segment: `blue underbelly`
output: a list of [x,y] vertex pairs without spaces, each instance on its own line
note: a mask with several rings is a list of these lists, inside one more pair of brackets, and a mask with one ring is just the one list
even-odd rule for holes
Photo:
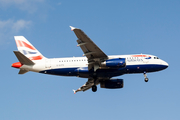
[[[162,70],[166,68],[167,68],[167,66],[161,65],[150,65],[146,64],[148,65],[127,65],[126,67],[117,69],[118,68],[110,69],[99,69],[96,71],[96,75],[99,77],[112,77],[121,75],[129,73],[144,73],[144,71],[149,72],[153,72]],[[89,71],[88,68],[89,67],[83,67],[79,68],[62,68],[52,69],[41,71],[39,72],[42,73],[54,75],[67,76],[72,76],[87,77],[87,78],[91,76],[93,73],[93,71]]]

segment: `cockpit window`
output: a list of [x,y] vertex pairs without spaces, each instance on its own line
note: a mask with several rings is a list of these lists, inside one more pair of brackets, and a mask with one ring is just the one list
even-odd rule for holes
[[154,57],[154,59],[160,59],[158,57]]

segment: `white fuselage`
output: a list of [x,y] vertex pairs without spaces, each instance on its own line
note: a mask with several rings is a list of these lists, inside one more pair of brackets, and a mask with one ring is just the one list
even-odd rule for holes
[[[79,70],[82,70],[81,72],[83,73],[83,71],[84,69],[85,70],[84,74],[86,73],[87,75],[88,62],[86,57],[71,57],[67,58],[59,58],[45,59],[32,61],[36,63],[33,65],[24,65],[19,69],[24,69],[30,71],[43,73],[48,74],[58,75],[69,76],[79,76],[79,73],[78,75]],[[164,61],[155,56],[151,55],[112,55],[114,56],[109,56],[108,55],[109,59],[120,58],[125,58],[126,60],[126,67],[122,69],[117,69],[117,71],[121,71],[115,75],[114,76],[115,76],[128,73],[143,73],[144,71],[149,72],[153,72],[165,69],[168,64]],[[111,74],[110,77],[114,77]],[[104,69],[100,67],[99,69]],[[155,67],[158,66],[157,68]],[[52,72],[47,72],[50,71]]]

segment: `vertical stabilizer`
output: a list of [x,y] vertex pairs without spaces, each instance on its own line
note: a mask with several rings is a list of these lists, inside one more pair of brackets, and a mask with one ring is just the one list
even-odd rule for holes
[[19,51],[24,55],[31,60],[40,60],[45,58],[31,43],[23,36],[14,36],[14,40],[15,39],[18,50]]

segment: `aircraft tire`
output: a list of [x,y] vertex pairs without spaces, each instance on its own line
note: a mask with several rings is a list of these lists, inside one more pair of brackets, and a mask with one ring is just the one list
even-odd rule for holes
[[97,86],[95,85],[92,86],[92,91],[95,92],[97,91]]
[[147,78],[145,78],[145,82],[148,82],[149,79]]

